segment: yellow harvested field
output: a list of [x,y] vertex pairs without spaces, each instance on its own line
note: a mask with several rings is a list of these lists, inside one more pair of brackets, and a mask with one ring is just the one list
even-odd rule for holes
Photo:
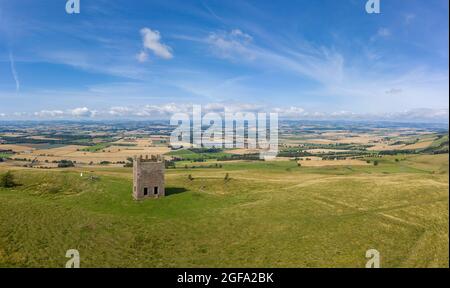
[[92,162],[97,164],[103,161],[114,162],[118,162],[127,161],[127,158],[137,155],[149,155],[147,156],[164,154],[170,151],[170,149],[166,147],[134,147],[112,146],[104,149],[105,152],[93,152],[81,151],[86,146],[69,145],[67,146],[50,149],[35,150],[31,153],[21,153],[15,156],[18,158],[25,158],[31,160],[36,160],[42,162],[48,161],[48,162],[64,160],[70,160],[75,161],[78,163],[88,163]]
[[[322,158],[321,157],[313,156],[309,156],[307,157],[303,157],[299,158],[301,162],[302,161],[322,161]],[[305,159],[310,159],[308,160]]]
[[383,137],[373,136],[362,136],[360,137],[351,137],[338,140],[336,143],[343,144],[367,144],[376,142],[381,140],[382,138]]
[[170,137],[168,136],[150,136],[150,139],[153,141],[169,141],[170,139]]
[[432,141],[422,141],[424,142],[419,142],[414,144],[408,145],[402,148],[402,150],[406,150],[423,149],[428,147],[434,142]]
[[373,136],[368,136],[366,137],[351,137],[339,139],[312,139],[303,141],[304,143],[315,144],[366,144],[373,143],[378,141],[383,138],[379,137]]
[[332,144],[336,143],[336,141],[328,139],[311,139],[303,141],[302,140],[303,143],[316,144]]
[[345,160],[319,160],[303,161],[299,161],[300,164],[305,167],[315,167],[334,166],[364,166],[371,165],[366,162],[361,160],[347,159]]
[[378,151],[395,150],[400,150],[406,146],[403,144],[397,145],[381,144],[377,144],[377,145],[367,148],[367,150],[372,151]]
[[292,158],[288,157],[277,157],[269,161],[274,162],[278,162],[287,161],[291,161]]
[[376,151],[397,150],[408,150],[423,149],[428,147],[434,142],[432,141],[422,141],[424,142],[420,142],[413,144],[407,145],[403,144],[395,145],[390,145],[386,143],[382,144],[378,144],[374,146],[367,149],[367,150],[372,151]]
[[58,138],[54,138],[43,136],[30,136],[26,138],[29,138],[27,139],[42,140],[55,140],[53,141],[62,140]]
[[143,138],[140,138],[136,139],[122,139],[115,142],[114,143],[118,144],[135,145],[138,147],[149,147],[152,145],[152,141],[151,139]]
[[327,132],[319,134],[323,137],[332,138],[342,137],[346,137],[352,134],[347,131],[336,131],[334,132]]
[[260,150],[256,149],[235,149],[231,150],[227,150],[226,152],[230,154],[239,155],[251,154],[255,154],[260,152]]
[[12,150],[13,152],[20,153],[28,151],[30,151],[34,150],[34,148],[27,146],[22,145],[8,144],[1,144],[0,146],[0,150]]
[[56,148],[37,150],[34,150],[32,154],[38,156],[38,155],[57,156],[63,156],[77,151],[77,149],[81,149],[86,148],[85,146],[71,145],[67,145],[69,146],[65,146]]
[[1,136],[8,137],[18,137],[25,136],[25,134],[21,133],[14,133],[10,132],[12,133],[6,133],[0,134],[0,138]]
[[308,149],[310,150],[306,150],[306,152],[314,154],[331,153],[337,153],[344,152],[348,152],[348,150],[331,149]]
[[89,133],[90,136],[95,137],[103,137],[108,135],[108,133],[106,132],[93,132]]

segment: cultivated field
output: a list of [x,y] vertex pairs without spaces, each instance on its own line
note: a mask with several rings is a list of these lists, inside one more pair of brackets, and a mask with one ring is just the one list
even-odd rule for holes
[[[115,146],[114,143],[110,146],[100,149],[97,151],[90,151],[88,146],[70,145],[56,148],[46,149],[33,149],[30,151],[21,151],[23,146],[14,145],[14,149],[19,153],[15,155],[15,158],[20,158],[38,161],[43,163],[56,161],[67,160],[75,161],[79,163],[89,164],[90,163],[98,164],[105,161],[113,163],[116,162],[125,162],[130,157],[137,155],[149,155],[147,156],[164,154],[170,151],[170,148],[159,146],[153,147],[148,140],[141,140],[134,143],[137,146]],[[125,144],[125,142],[118,142],[118,144]],[[1,145],[5,147],[10,145]]]
[[335,166],[365,166],[370,165],[372,164],[366,162],[366,161],[351,159],[339,160],[327,160],[317,159],[314,159],[310,160],[302,160],[298,162],[303,166],[308,167],[314,167]]

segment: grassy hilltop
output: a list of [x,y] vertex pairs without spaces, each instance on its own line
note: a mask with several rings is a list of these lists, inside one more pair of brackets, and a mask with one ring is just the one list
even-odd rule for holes
[[[10,189],[0,188],[0,267],[64,267],[66,249],[79,249],[82,267],[338,267],[365,267],[365,251],[373,248],[381,252],[381,267],[449,267],[448,204],[448,154],[432,155],[387,156],[377,160],[379,165],[356,166],[300,167],[293,161],[265,162],[226,162],[218,168],[185,168],[169,169],[166,174],[167,198],[136,202],[131,197],[131,168],[106,168],[39,170],[17,168],[12,172],[20,186]],[[0,168],[0,173],[6,172],[6,168]],[[228,172],[229,180],[224,179]]]

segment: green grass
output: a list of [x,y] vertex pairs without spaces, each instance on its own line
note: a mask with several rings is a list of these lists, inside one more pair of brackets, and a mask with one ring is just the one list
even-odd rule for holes
[[92,146],[91,146],[81,149],[81,151],[88,152],[97,152],[105,149],[111,146],[113,144],[109,143],[98,143],[100,144],[96,144]]
[[434,141],[431,145],[431,147],[438,147],[444,144],[447,144],[448,146],[449,138],[448,134],[446,135],[442,135],[444,136],[440,137]]
[[0,153],[0,158],[5,158],[6,159],[10,158],[13,154],[11,153]]
[[181,150],[172,151],[166,154],[170,156],[174,156],[184,159],[182,160],[190,161],[203,160],[205,161],[209,159],[217,159],[223,157],[227,157],[231,155],[223,151],[217,152],[208,152],[200,153],[185,149],[181,149]]
[[[131,168],[107,168],[95,169],[81,177],[78,169],[45,171],[28,169],[14,171],[16,181],[23,185],[10,189],[0,188],[0,267],[63,267],[66,261],[65,252],[69,249],[79,249],[83,267],[365,267],[365,251],[376,248],[382,255],[382,267],[448,267],[448,154],[442,155],[409,155],[396,162],[394,156],[381,158],[379,166],[309,168],[296,166],[294,162],[241,162],[225,163],[221,169],[169,169],[166,174],[168,196],[162,199],[137,202],[131,199]],[[100,177],[97,181],[90,180],[91,173]],[[232,180],[223,180],[227,172]],[[192,182],[188,178],[189,173],[194,177]]]

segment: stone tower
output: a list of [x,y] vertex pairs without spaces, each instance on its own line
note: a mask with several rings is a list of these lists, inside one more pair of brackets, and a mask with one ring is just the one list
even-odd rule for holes
[[153,156],[149,159],[147,155],[144,160],[144,158],[135,156],[133,163],[133,196],[135,200],[140,200],[148,198],[159,198],[165,196],[165,185],[164,174],[165,166],[163,158],[160,156]]

